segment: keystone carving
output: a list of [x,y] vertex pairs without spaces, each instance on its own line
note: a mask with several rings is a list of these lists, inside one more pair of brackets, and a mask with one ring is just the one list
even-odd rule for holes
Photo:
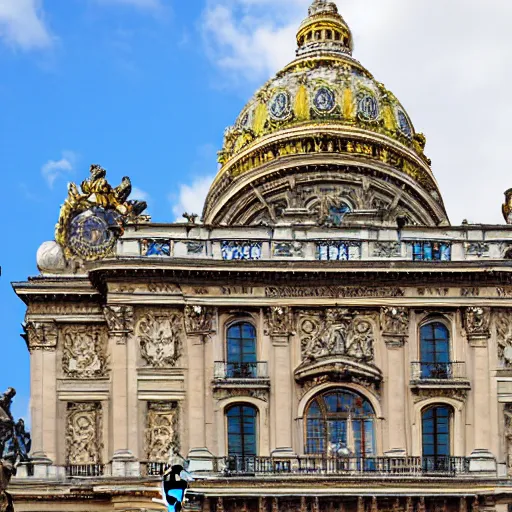
[[58,330],[56,322],[29,322],[24,327],[25,332],[23,336],[27,344],[30,351],[37,350],[55,350],[58,338]]
[[105,376],[107,370],[106,339],[105,332],[100,328],[96,326],[84,325],[65,326],[62,331],[63,345],[63,368],[66,375],[75,378],[96,378]]
[[143,316],[137,324],[136,331],[139,341],[142,357],[149,366],[158,368],[171,367],[175,366],[181,354],[183,331],[183,318],[181,314],[177,312],[170,312],[165,316],[156,316],[150,313]]
[[101,464],[103,447],[102,442],[102,411],[100,403],[68,403],[66,435],[67,455],[67,460],[69,464]]

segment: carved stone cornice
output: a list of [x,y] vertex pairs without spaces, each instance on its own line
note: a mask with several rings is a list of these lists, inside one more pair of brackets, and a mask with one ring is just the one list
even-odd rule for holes
[[216,331],[216,315],[217,311],[216,308],[197,305],[185,306],[185,329],[187,335],[194,335],[207,336]]
[[104,307],[104,314],[108,327],[110,336],[116,338],[116,344],[125,344],[128,336],[132,334],[134,330],[134,309],[132,306],[122,305],[116,305],[114,306],[108,305]]
[[382,334],[385,342],[388,347],[402,347],[407,339],[409,331],[409,309],[402,307],[381,307],[380,319]]
[[469,390],[469,386],[459,387],[451,385],[450,387],[441,388],[437,387],[433,388],[429,387],[421,387],[419,386],[412,388],[414,404],[431,398],[450,398],[465,403],[467,399]]
[[274,306],[267,309],[266,320],[267,325],[266,334],[270,336],[274,344],[284,343],[288,343],[290,336],[294,334],[294,324],[292,311],[290,307],[280,306]]
[[56,322],[29,322],[24,325],[24,334],[22,335],[26,342],[30,352],[37,350],[53,351],[57,348],[58,334],[58,330]]
[[472,346],[487,346],[487,341],[490,336],[491,308],[487,307],[471,306],[473,307],[468,307],[463,310],[463,322],[469,340]]

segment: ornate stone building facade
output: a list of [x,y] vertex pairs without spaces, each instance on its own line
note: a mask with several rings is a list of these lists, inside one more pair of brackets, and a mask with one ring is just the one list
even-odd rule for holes
[[[13,286],[27,306],[26,341],[31,354],[33,461],[21,467],[10,488],[18,511],[157,511],[158,479],[169,463],[183,458],[193,478],[187,508],[207,512],[250,512],[504,511],[512,500],[512,235],[511,226],[450,225],[425,149],[425,136],[416,132],[400,101],[352,57],[352,33],[332,2],[315,0],[297,34],[297,58],[259,90],[227,133],[219,158],[222,168],[211,186],[200,225],[191,214],[186,224],[154,224],[143,214],[146,204],[129,200],[131,185],[127,178],[116,188],[110,186],[103,168],[92,165],[90,178],[79,187],[72,184],[57,226],[56,241],[43,244],[37,256],[41,275]],[[502,213],[512,223],[512,195],[509,191]]]

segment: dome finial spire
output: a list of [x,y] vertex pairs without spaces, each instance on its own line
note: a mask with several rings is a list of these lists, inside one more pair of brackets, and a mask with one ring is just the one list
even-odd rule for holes
[[337,5],[331,0],[313,0],[308,11],[308,17],[304,20],[299,29],[297,36],[298,47],[297,54],[299,56],[320,52],[325,53],[340,53],[352,55],[353,43],[351,31],[338,11]]

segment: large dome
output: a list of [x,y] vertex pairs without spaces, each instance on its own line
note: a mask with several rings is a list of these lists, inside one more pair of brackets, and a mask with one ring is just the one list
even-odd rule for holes
[[282,221],[330,222],[330,210],[344,210],[345,222],[394,223],[398,217],[411,224],[439,225],[449,223],[428,159],[424,156],[425,136],[416,133],[408,114],[398,100],[357,61],[352,57],[353,43],[351,32],[334,3],[323,0],[315,0],[297,34],[297,58],[263,86],[246,105],[234,125],[226,130],[224,146],[218,157],[222,167],[210,190],[204,210],[205,223],[232,224],[278,223]]

